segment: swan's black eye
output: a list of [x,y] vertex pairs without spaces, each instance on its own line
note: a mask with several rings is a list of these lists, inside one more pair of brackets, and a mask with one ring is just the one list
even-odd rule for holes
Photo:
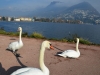
[[51,44],[50,45],[51,47]]

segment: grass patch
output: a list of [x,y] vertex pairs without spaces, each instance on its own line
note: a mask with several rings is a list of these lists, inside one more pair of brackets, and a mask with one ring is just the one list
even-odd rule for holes
[[17,32],[6,32],[6,35],[15,36],[19,36],[19,33]]
[[0,34],[6,34],[6,31],[0,29]]
[[79,38],[81,44],[83,44],[92,45],[93,43],[89,41],[82,38]]
[[45,38],[42,34],[35,32],[29,36],[33,38],[37,38],[44,39]]
[[61,39],[62,42],[67,42],[69,41],[65,38]]
[[27,32],[23,32],[25,33],[22,33],[22,37],[29,37],[28,33]]

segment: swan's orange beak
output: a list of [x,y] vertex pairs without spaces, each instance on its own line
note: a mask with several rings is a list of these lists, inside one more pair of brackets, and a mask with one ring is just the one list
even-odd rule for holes
[[50,49],[54,50],[54,47],[52,46],[50,46]]

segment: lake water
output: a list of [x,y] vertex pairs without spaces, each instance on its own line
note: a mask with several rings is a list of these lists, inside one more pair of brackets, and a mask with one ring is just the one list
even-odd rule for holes
[[8,32],[16,32],[19,26],[21,26],[23,28],[23,32],[27,32],[29,35],[33,33],[33,32],[37,32],[43,34],[45,37],[50,38],[56,38],[60,39],[66,37],[70,37],[69,33],[70,34],[72,34],[72,35],[76,34],[80,37],[85,38],[83,39],[88,39],[90,41],[94,43],[100,44],[100,25],[87,25],[81,24],[83,25],[79,24],[74,24],[60,23],[54,23],[40,22],[0,22],[0,27],[4,27],[4,29]]

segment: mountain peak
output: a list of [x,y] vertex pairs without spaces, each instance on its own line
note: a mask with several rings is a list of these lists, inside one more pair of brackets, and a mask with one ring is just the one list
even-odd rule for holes
[[59,1],[54,1],[50,3],[50,5],[54,5],[58,3],[62,3]]
[[53,7],[60,3],[63,3],[59,1],[54,1],[50,3],[47,7]]
[[89,9],[93,8],[92,5],[87,2],[82,2],[80,3],[72,6],[68,9],[77,9],[75,8],[80,9],[88,9],[89,7]]

